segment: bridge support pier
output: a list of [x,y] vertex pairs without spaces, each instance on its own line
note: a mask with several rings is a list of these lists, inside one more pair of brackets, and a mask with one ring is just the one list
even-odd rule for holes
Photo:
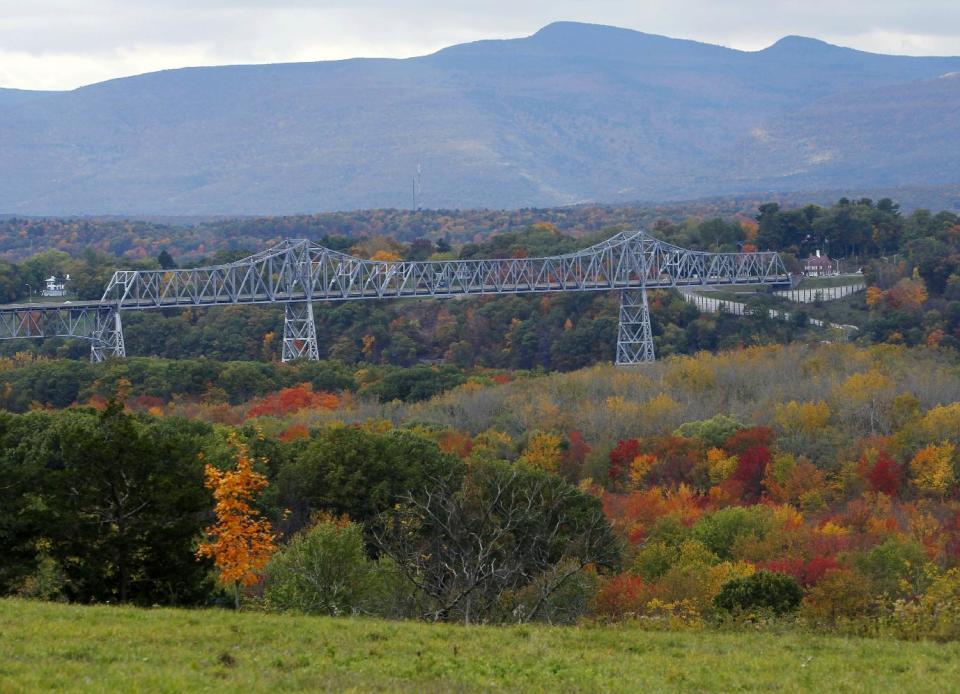
[[646,289],[625,289],[621,293],[616,361],[616,365],[630,365],[650,363],[655,360],[654,347]]
[[319,355],[312,304],[309,300],[304,302],[285,303],[284,330],[282,348],[282,362],[288,362],[303,358],[314,361],[319,360]]
[[91,363],[101,363],[109,357],[125,357],[125,346],[120,313],[115,307],[110,309],[96,311],[91,339]]

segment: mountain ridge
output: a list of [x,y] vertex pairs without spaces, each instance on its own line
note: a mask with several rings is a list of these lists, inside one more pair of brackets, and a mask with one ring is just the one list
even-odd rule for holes
[[[787,36],[761,51],[745,51],[611,27],[557,21],[526,38],[476,41],[405,59],[371,58],[278,64],[182,68],[120,78],[61,92],[0,92],[0,212],[32,214],[270,214],[410,205],[412,177],[419,163],[425,172],[423,202],[432,207],[532,207],[593,201],[664,200],[772,189],[894,186],[960,182],[960,163],[944,142],[960,140],[960,80],[934,79],[960,70],[960,58],[886,56],[839,47],[814,39]],[[874,129],[845,142],[833,136],[858,122]],[[903,104],[895,97],[901,90],[931,103]],[[885,159],[883,141],[896,143]]]

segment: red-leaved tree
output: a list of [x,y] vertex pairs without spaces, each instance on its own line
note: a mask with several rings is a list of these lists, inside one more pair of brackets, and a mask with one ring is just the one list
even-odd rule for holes
[[627,439],[618,441],[616,447],[609,453],[609,460],[608,475],[611,482],[618,483],[625,481],[632,462],[640,453],[640,443],[638,439]]

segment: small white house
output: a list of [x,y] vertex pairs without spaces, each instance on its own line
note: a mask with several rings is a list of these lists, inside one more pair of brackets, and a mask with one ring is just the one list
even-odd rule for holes
[[67,295],[67,290],[66,285],[70,280],[70,276],[68,275],[61,279],[53,275],[45,280],[45,287],[41,291],[41,296],[52,297],[62,297]]
[[815,256],[811,256],[805,261],[804,268],[804,274],[809,277],[818,277],[838,274],[835,261],[824,255],[822,256],[818,249]]

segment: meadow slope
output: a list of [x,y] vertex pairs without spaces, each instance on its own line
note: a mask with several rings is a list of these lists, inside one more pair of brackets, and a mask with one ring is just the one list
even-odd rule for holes
[[852,692],[895,691],[945,691],[960,680],[960,644],[908,643],[885,640],[809,636],[802,634],[687,632],[651,632],[632,627],[471,627],[347,618],[320,618],[213,611],[73,606],[0,599],[0,693],[48,689],[108,691],[315,691],[319,690],[490,691],[819,691]]

